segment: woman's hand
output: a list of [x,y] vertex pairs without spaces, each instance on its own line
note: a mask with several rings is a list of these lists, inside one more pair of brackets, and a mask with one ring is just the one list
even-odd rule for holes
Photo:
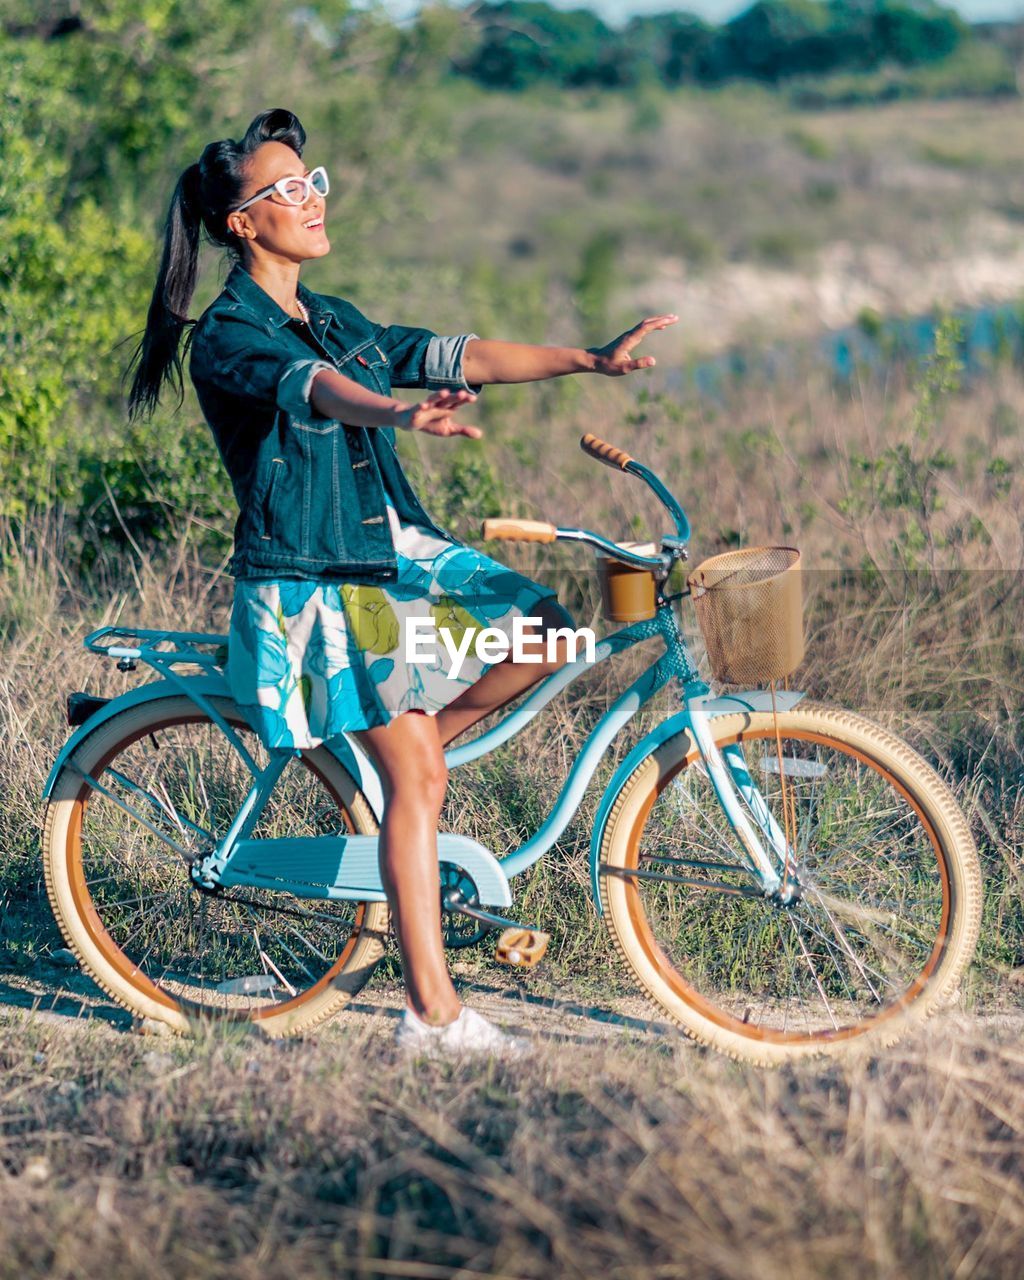
[[595,360],[594,371],[608,376],[621,376],[640,369],[652,367],[657,363],[652,355],[633,360],[629,354],[649,333],[666,328],[677,322],[678,316],[673,313],[645,319],[632,329],[622,334],[604,347],[589,349]]
[[443,390],[435,392],[424,400],[396,412],[394,422],[396,428],[442,436],[463,435],[473,438],[480,438],[483,433],[478,427],[456,421],[451,415],[462,406],[476,402],[476,395],[463,389],[456,391]]

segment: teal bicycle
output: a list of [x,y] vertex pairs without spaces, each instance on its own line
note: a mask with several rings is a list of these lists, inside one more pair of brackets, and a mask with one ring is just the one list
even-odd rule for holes
[[[636,619],[601,639],[596,663],[653,639],[659,651],[602,716],[579,751],[542,825],[520,848],[493,851],[457,832],[439,833],[439,890],[450,942],[513,925],[511,882],[550,850],[573,817],[601,760],[638,711],[666,686],[678,694],[678,707],[626,753],[599,800],[590,851],[593,897],[619,954],[645,993],[692,1038],[759,1064],[889,1043],[952,996],[977,944],[981,905],[980,861],[964,817],[947,785],[904,741],[858,715],[777,686],[715,695],[697,669],[676,617],[683,596],[712,600],[709,574],[693,574],[687,591],[667,594],[670,571],[685,557],[691,529],[681,505],[649,468],[594,437],[583,437],[588,453],[649,485],[669,514],[674,530],[649,546],[618,545],[591,531],[515,520],[485,522],[485,536],[583,543],[598,551],[609,574],[623,577],[626,602],[648,593]],[[385,950],[390,922],[376,862],[382,795],[379,779],[356,741],[342,735],[314,750],[266,752],[228,692],[222,635],[103,627],[86,638],[85,646],[130,671],[143,662],[159,677],[109,701],[78,692],[69,698],[69,721],[76,726],[47,778],[43,851],[46,885],[60,927],[86,973],[134,1014],[185,1034],[210,1018],[247,1022],[273,1037],[299,1034],[342,1008],[367,980]],[[489,730],[445,753],[451,769],[477,759],[506,742],[593,663],[575,660],[549,676]],[[748,620],[740,651],[774,629]],[[792,574],[746,574],[758,589]]]

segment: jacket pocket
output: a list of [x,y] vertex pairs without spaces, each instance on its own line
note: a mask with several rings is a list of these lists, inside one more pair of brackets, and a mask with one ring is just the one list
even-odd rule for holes
[[365,346],[357,357],[357,361],[363,364],[376,382],[378,391],[385,395],[390,394],[391,388],[391,368],[389,359],[381,347],[373,341]]
[[284,469],[284,458],[274,457],[271,461],[269,478],[264,493],[261,505],[262,525],[262,540],[271,540],[274,525],[273,512],[273,502],[279,479]]

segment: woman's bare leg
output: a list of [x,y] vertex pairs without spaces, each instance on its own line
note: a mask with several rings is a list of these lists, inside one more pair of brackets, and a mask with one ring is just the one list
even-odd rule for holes
[[[441,934],[437,842],[437,828],[447,783],[442,746],[482,717],[499,708],[568,660],[567,644],[561,640],[555,662],[515,664],[509,658],[494,665],[483,677],[435,716],[412,712],[399,715],[387,725],[354,733],[377,767],[384,791],[385,808],[380,833],[380,869],[401,956],[408,1004],[420,1018],[437,1026],[456,1019],[461,1007],[446,965]],[[571,617],[553,600],[544,600],[535,609],[545,635],[548,628],[574,626]]]
[[[564,639],[559,639],[555,661],[538,663],[514,663],[510,656],[497,662],[477,682],[435,715],[442,745],[446,745],[470,726],[515,698],[519,694],[568,661],[568,645]],[[549,629],[564,627],[575,628],[574,621],[556,600],[550,598],[540,602],[532,614],[541,619],[541,633],[546,640],[542,651],[533,646],[533,652],[547,652],[546,636]],[[537,634],[538,628],[530,628],[532,634]]]
[[441,932],[437,840],[438,823],[447,783],[447,774],[435,716],[409,711],[394,718],[389,724],[354,734],[374,761],[383,784],[385,805],[380,834],[380,872],[391,911],[402,964],[409,1007],[424,1021],[438,1026],[451,1022],[459,1015],[461,1005],[447,969]]

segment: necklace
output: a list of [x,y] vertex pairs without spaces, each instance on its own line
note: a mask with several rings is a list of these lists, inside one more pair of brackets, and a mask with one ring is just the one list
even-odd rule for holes
[[301,319],[308,327],[309,323],[309,314],[307,309],[301,301],[296,298],[296,304],[299,310]]

